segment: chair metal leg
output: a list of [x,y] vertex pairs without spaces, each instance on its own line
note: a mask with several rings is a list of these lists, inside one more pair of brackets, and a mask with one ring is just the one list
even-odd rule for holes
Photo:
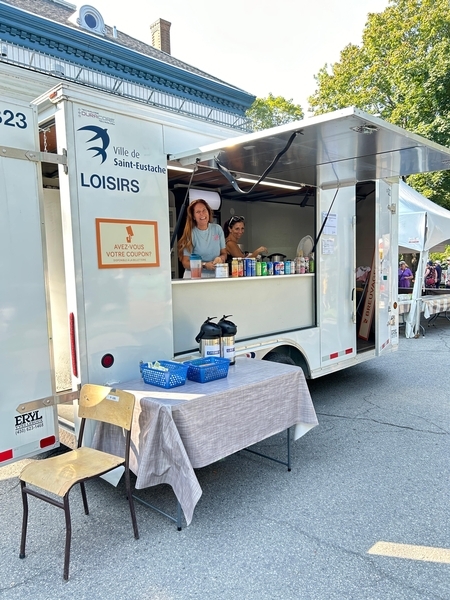
[[64,562],[64,571],[63,576],[66,581],[69,579],[69,571],[70,551],[72,530],[71,525],[71,520],[69,504],[68,493],[63,499],[65,517],[66,527],[65,555]]
[[82,497],[84,509],[86,515],[89,515],[89,510],[87,500],[85,484],[84,482],[80,482],[80,486]]
[[24,491],[25,487],[25,483],[21,480],[21,491],[23,506],[23,511],[22,528],[20,549],[19,556],[21,559],[25,558],[25,550],[27,530],[28,516],[28,498],[26,492]]
[[125,475],[125,479],[127,495],[129,503],[130,510],[132,521],[135,539],[139,539],[139,535],[136,517],[134,504],[133,497],[131,489],[130,475],[129,470],[126,470]]

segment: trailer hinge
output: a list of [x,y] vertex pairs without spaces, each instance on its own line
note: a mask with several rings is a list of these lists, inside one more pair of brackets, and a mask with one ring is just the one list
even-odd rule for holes
[[63,168],[65,174],[67,175],[68,173],[67,155],[67,151],[64,147],[62,150],[63,157],[64,155],[65,160]]
[[393,214],[396,214],[396,204],[392,203],[387,206],[388,210]]
[[43,162],[55,164],[67,165],[67,152],[61,155],[52,153],[28,150],[21,149],[5,146],[0,146],[0,157],[4,157],[31,161],[36,162]]
[[21,414],[22,414],[38,409],[65,403],[69,403],[79,399],[79,394],[80,390],[78,389],[75,391],[62,393],[57,395],[30,401],[20,404],[15,410]]

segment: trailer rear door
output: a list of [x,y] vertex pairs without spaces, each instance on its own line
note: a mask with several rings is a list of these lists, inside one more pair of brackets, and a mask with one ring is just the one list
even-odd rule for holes
[[45,260],[43,248],[43,233],[41,229],[42,189],[39,156],[39,142],[36,111],[31,106],[3,96],[0,105],[0,230],[0,290],[0,465],[50,449],[59,445],[56,409],[53,405],[52,363],[50,349],[45,278]]
[[392,347],[398,345],[398,335],[397,318],[393,319],[394,313],[393,300],[397,298],[398,278],[397,274],[398,224],[398,183],[391,184],[387,181],[381,180],[376,182],[377,190],[376,196],[378,200],[376,220],[378,243],[378,282],[379,290],[377,307],[375,307],[377,328],[376,351],[378,356]]

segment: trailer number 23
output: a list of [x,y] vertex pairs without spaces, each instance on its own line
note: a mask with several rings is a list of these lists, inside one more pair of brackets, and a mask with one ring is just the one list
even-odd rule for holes
[[17,127],[23,129],[27,128],[28,124],[26,119],[26,115],[21,112],[14,113],[12,110],[6,109],[0,113],[0,124],[7,126],[13,127]]

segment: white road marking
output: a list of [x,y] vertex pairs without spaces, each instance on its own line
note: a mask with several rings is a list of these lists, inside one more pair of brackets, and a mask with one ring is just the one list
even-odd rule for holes
[[414,560],[418,560],[430,562],[436,562],[450,564],[450,549],[443,548],[394,543],[379,541],[367,551],[371,554]]

